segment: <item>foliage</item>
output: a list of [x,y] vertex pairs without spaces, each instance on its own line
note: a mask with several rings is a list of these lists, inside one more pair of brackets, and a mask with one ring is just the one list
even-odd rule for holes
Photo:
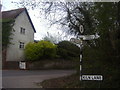
[[25,48],[25,54],[26,60],[30,61],[34,61],[42,59],[50,59],[55,57],[56,55],[56,45],[53,44],[47,41],[41,41],[37,43],[28,43]]
[[50,42],[46,41],[41,41],[37,43],[42,47],[43,51],[43,59],[44,57],[47,58],[54,58],[56,55],[56,47],[58,47],[54,44]]
[[9,43],[10,45],[10,40],[13,38],[11,38],[13,26],[14,24],[14,20],[2,20],[2,45],[3,49],[7,47],[8,45]]
[[34,61],[35,60],[39,59],[40,56],[42,56],[42,52],[41,54],[42,51],[40,47],[37,47],[39,46],[35,44],[37,43],[28,43],[25,47],[25,56],[26,60]]
[[[96,18],[98,23],[96,27],[96,28],[100,35],[100,37],[96,43],[96,47],[90,47],[92,48],[86,47],[84,49],[84,53],[85,57],[83,59],[84,64],[83,67],[83,73],[86,74],[93,74],[91,73],[98,74],[102,74],[104,78],[103,82],[101,84],[102,87],[107,87],[111,88],[115,87],[119,87],[119,83],[120,83],[118,76],[119,72],[120,54],[119,49],[120,51],[120,39],[119,34],[120,36],[120,30],[118,20],[118,14],[117,16],[118,10],[118,3],[111,3],[113,2],[106,3],[100,2],[102,3],[95,3],[94,12],[93,14],[95,18]],[[89,82],[88,83],[89,85]]]
[[79,47],[78,47],[72,43],[68,41],[62,41],[58,43],[57,53],[60,57],[61,55],[61,58],[67,59],[71,59],[74,58],[79,57],[80,51]]

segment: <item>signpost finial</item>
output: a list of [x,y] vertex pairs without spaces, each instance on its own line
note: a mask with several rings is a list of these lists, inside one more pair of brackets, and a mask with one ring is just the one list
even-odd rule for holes
[[79,29],[81,34],[83,34],[84,30],[83,25],[80,25]]

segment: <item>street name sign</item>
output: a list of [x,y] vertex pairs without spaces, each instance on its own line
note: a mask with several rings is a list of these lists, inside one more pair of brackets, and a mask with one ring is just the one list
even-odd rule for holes
[[82,78],[80,79],[85,80],[91,80],[98,81],[102,81],[103,80],[103,76],[101,75],[82,75]]

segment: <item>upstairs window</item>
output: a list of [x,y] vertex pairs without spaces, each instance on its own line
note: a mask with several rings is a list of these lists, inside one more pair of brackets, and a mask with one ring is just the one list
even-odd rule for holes
[[25,28],[21,27],[20,29],[20,33],[23,34],[25,34]]
[[24,49],[24,42],[20,42],[19,47],[20,49]]

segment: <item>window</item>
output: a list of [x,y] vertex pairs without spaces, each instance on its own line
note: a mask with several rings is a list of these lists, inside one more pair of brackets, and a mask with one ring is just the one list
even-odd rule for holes
[[25,28],[21,27],[20,29],[20,33],[23,34],[25,34]]
[[19,48],[24,49],[24,42],[20,42],[19,47]]

